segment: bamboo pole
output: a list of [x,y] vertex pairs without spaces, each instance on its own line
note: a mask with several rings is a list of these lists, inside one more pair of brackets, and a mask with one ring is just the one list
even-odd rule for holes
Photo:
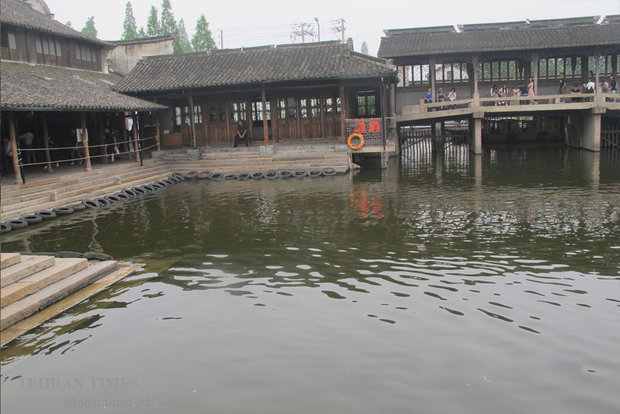
[[85,163],[85,171],[92,171],[90,156],[87,131],[86,124],[86,114],[82,112],[81,124],[83,144],[84,149]]
[[49,133],[47,125],[47,121],[45,112],[41,112],[41,119],[43,126],[43,138],[44,142],[45,154],[47,166],[47,170],[49,173],[53,172],[52,168],[51,157],[49,149]]
[[9,120],[9,131],[11,144],[13,165],[15,178],[15,184],[22,184],[23,181],[20,169],[17,144],[15,127],[14,112],[10,111],[8,114]]

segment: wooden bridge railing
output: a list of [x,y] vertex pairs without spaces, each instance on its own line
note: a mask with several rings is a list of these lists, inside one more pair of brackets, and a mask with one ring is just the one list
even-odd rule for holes
[[566,94],[558,95],[522,96],[480,98],[474,95],[474,98],[451,101],[447,101],[430,103],[425,103],[422,98],[419,105],[404,106],[403,111],[403,115],[452,110],[457,109],[474,109],[480,107],[515,106],[537,104],[543,105],[556,104],[579,104],[590,103],[590,105],[598,104],[602,106],[606,103],[613,103],[620,104],[620,94],[604,93],[601,92],[597,93]]

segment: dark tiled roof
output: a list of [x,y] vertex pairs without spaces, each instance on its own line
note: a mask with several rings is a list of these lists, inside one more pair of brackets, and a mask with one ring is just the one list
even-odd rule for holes
[[239,85],[247,85],[293,81],[347,79],[389,77],[395,76],[395,70],[379,59],[356,53],[351,51],[351,45],[337,42],[322,42],[306,44],[270,46],[240,49],[218,50],[208,53],[198,53],[183,55],[173,55],[150,57],[141,60],[128,76],[114,87],[118,91],[132,93],[149,92],[193,88],[204,88]]
[[2,61],[0,65],[0,74],[2,81],[0,85],[0,109],[38,109],[61,110],[90,111],[120,111],[130,110],[142,111],[166,109],[161,105],[115,92],[111,88],[120,78],[119,76],[98,72],[72,69],[61,67],[42,65],[36,65],[20,62]]
[[401,30],[387,31],[388,36],[382,38],[378,54],[380,57],[387,58],[441,54],[506,51],[519,51],[548,49],[607,46],[620,46],[620,24],[586,24],[579,25],[552,27],[541,27],[537,25],[524,25],[507,29],[487,30],[467,30],[467,25],[461,33],[441,31],[435,33]]
[[20,0],[1,0],[0,20],[3,25],[11,25],[31,30],[43,32],[61,37],[71,38],[105,46],[106,43],[98,39],[83,34],[35,10],[29,5]]

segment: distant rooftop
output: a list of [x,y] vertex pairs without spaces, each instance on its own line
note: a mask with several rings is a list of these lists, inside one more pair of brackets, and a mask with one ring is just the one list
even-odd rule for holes
[[116,40],[108,41],[106,42],[115,45],[126,45],[131,44],[150,43],[169,40],[174,40],[176,36],[170,35],[162,35],[160,36],[155,36],[139,38],[132,39],[126,40]]

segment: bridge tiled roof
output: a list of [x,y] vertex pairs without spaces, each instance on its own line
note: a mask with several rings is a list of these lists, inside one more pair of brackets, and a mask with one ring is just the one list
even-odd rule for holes
[[148,57],[140,60],[136,66],[127,76],[114,87],[118,91],[128,93],[152,92],[194,88],[207,88],[298,81],[361,79],[368,78],[395,77],[395,69],[382,60],[352,51],[352,45],[335,41],[314,43],[217,50],[212,52]]
[[2,81],[0,85],[0,109],[29,110],[101,111],[147,111],[164,109],[167,107],[152,102],[121,94],[112,90],[112,86],[119,80],[120,76],[99,72],[44,65],[35,65],[21,62],[3,61],[0,64],[0,73]]
[[485,28],[481,25],[463,26],[460,32],[444,27],[433,30],[429,28],[392,30],[386,31],[387,36],[382,38],[378,54],[382,58],[393,58],[430,55],[474,53],[486,53],[510,51],[525,51],[573,48],[589,48],[610,46],[620,51],[620,24],[614,19],[610,19],[611,23],[604,24],[588,23],[580,24],[554,25],[550,23],[546,26],[538,24],[495,24]]

